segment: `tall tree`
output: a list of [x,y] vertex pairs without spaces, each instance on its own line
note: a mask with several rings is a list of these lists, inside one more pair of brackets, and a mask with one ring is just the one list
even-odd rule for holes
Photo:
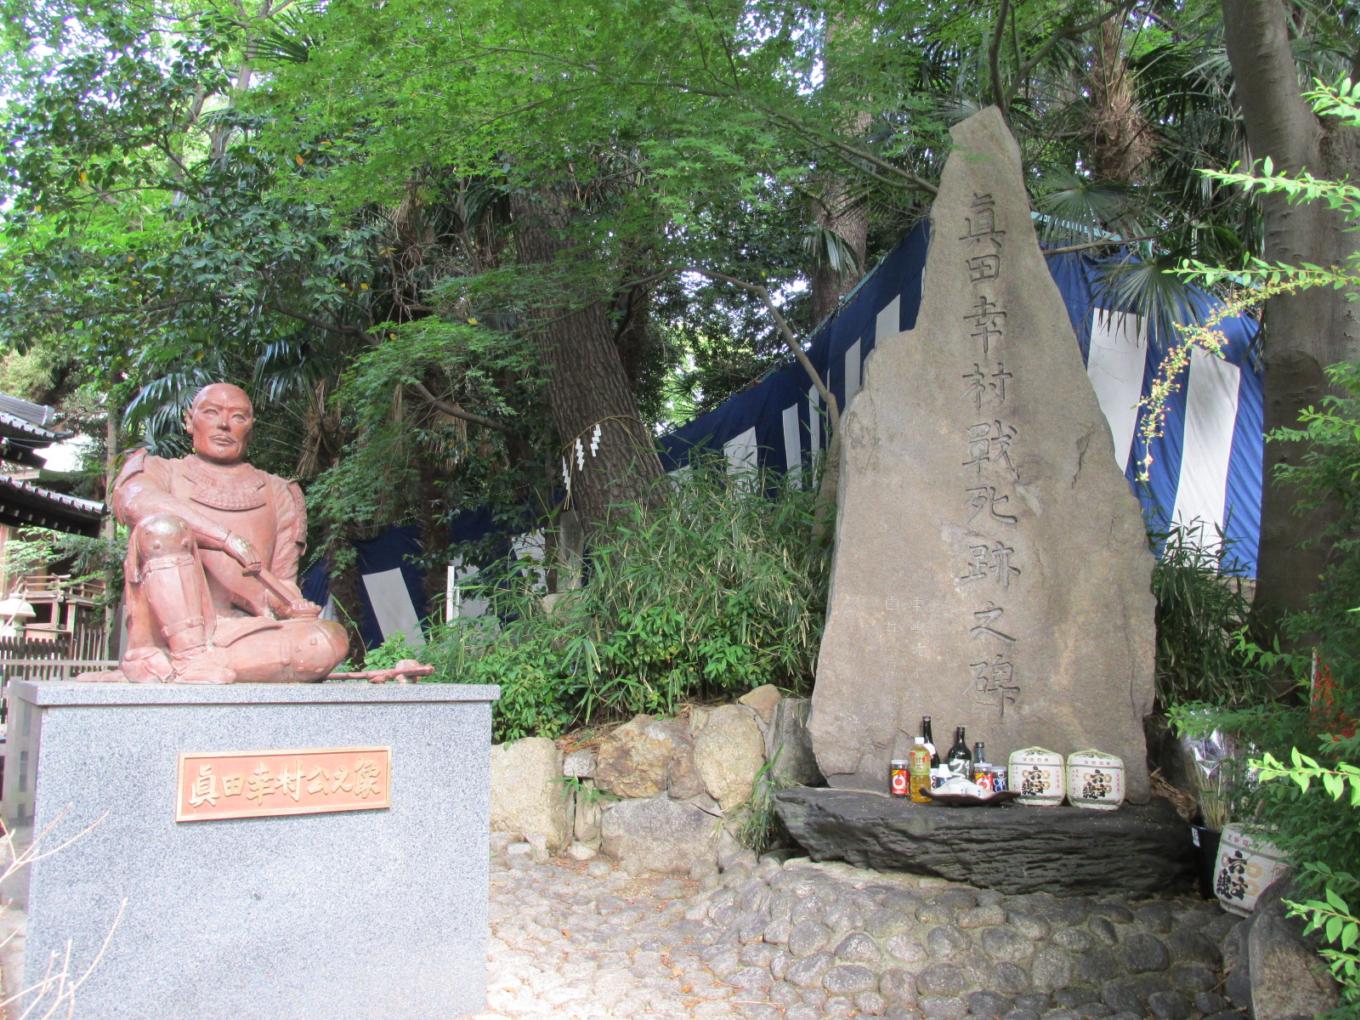
[[[1293,38],[1301,26],[1326,32],[1327,26],[1307,25],[1308,15],[1281,0],[1222,0],[1225,40],[1234,75],[1234,87],[1253,157],[1270,159],[1278,171],[1295,172],[1305,170],[1322,179],[1360,178],[1360,132],[1337,121],[1318,117],[1301,96],[1299,68],[1293,50]],[[1324,288],[1296,294],[1280,294],[1267,300],[1264,321],[1266,427],[1294,426],[1300,410],[1317,402],[1327,390],[1324,366],[1360,358],[1360,308],[1353,294]],[[1263,505],[1258,597],[1273,611],[1299,609],[1315,587],[1328,551],[1319,544],[1300,549],[1305,540],[1320,534],[1319,521],[1291,513],[1295,496],[1281,487],[1267,483]],[[1295,264],[1336,265],[1360,249],[1360,235],[1348,227],[1342,215],[1322,205],[1290,205],[1282,195],[1264,198],[1266,260]],[[1286,444],[1267,444],[1266,468],[1268,481],[1277,467],[1298,455]],[[1360,64],[1360,51],[1352,24],[1342,49],[1353,73]]]

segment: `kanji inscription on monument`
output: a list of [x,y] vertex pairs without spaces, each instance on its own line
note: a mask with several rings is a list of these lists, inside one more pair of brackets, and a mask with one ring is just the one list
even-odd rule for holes
[[[845,462],[841,467],[835,556],[829,607],[809,725],[819,766],[832,785],[881,790],[888,762],[929,714],[946,730],[962,724],[1001,761],[1013,749],[1038,744],[1066,753],[1091,745],[1124,758],[1130,800],[1146,800],[1148,789],[1142,721],[1152,702],[1153,630],[1152,563],[1138,504],[1115,461],[1110,433],[1087,377],[1067,313],[1038,246],[1022,181],[1019,151],[996,110],[985,110],[952,129],[954,145],[934,204],[921,307],[914,330],[880,340],[865,367],[864,384],[844,414]],[[914,610],[892,615],[881,609],[889,599]]]
[[390,807],[391,748],[362,747],[253,752],[183,753],[179,756],[176,821],[185,822],[384,809]]

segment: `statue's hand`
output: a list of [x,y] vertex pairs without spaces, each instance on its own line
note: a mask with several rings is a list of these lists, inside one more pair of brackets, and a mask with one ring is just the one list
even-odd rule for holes
[[304,598],[290,599],[287,603],[276,603],[276,616],[287,619],[314,619],[319,618],[322,611],[322,607]]
[[223,546],[224,551],[241,565],[245,574],[250,575],[257,575],[263,567],[262,560],[252,544],[244,537],[235,533],[230,533]]

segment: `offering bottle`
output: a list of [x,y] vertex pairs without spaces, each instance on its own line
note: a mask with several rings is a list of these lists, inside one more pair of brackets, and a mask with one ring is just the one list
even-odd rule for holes
[[908,757],[909,765],[909,787],[911,800],[915,803],[926,804],[932,801],[926,792],[931,788],[930,755],[924,737],[917,737]]
[[938,767],[941,762],[933,737],[931,715],[922,717],[922,739],[930,754],[930,764],[932,769]]
[[957,726],[955,734],[955,740],[946,757],[946,763],[954,775],[963,777],[971,780],[971,773],[972,757],[967,745],[964,726]]

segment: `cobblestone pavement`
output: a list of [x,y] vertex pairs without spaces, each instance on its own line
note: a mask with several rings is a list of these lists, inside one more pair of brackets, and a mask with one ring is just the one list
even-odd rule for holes
[[1058,899],[1046,895],[1012,896],[937,881],[792,860],[745,861],[700,883],[686,878],[629,875],[602,859],[533,861],[524,844],[492,857],[487,1010],[474,1020],[629,1018],[635,1020],[744,1018],[784,1020],[879,1016],[900,1020],[1082,1020],[1088,1018],[1183,1020],[1238,1017],[1220,993],[1220,944],[1235,919],[1198,900],[1171,898],[1128,903],[1115,899]]
[[511,1018],[559,1018],[566,1020],[612,1017],[649,1018],[723,1018],[743,1015],[739,992],[716,977],[703,962],[701,952],[717,939],[715,926],[687,918],[702,890],[699,883],[686,879],[651,876],[635,878],[599,859],[584,864],[563,858],[536,864],[520,857],[513,867],[493,856],[490,886],[491,931],[486,1012],[476,1020]]

